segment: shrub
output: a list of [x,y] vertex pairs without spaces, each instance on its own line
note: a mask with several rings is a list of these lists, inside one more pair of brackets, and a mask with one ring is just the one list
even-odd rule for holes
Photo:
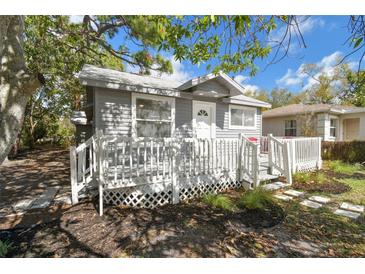
[[202,197],[203,202],[216,208],[220,208],[223,209],[227,211],[233,211],[234,207],[235,207],[233,202],[227,197],[222,195],[208,194],[207,194]]
[[365,162],[365,141],[354,141],[350,142],[322,142],[322,158],[325,160],[340,160],[346,162],[353,163],[358,162],[356,163],[361,163]]
[[6,241],[4,241],[4,242],[0,240],[0,258],[6,257],[6,256],[8,253],[12,245],[12,244]]
[[267,191],[261,187],[258,187],[254,189],[244,193],[241,197],[240,200],[240,205],[249,209],[263,209],[267,207],[269,205],[274,204],[274,200],[271,192]]

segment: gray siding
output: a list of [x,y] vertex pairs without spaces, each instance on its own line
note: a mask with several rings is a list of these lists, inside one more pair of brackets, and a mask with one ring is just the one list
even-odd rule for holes
[[217,103],[216,106],[216,138],[237,138],[240,133],[244,133],[247,137],[255,137],[257,138],[261,136],[262,123],[262,119],[261,110],[258,108],[256,108],[257,112],[256,113],[256,129],[229,129],[229,104]]
[[[117,134],[131,136],[131,92],[122,92],[99,88],[95,88],[95,113],[95,129],[102,129],[105,134],[115,135]],[[243,133],[250,137],[260,137],[261,133],[262,118],[261,111],[258,107],[257,109],[256,123],[256,129],[246,129],[242,130],[236,129],[229,129],[229,105],[218,101],[212,98],[194,97],[198,100],[203,101],[216,102],[216,138],[234,138],[238,137],[239,133]],[[188,99],[176,98],[175,101],[175,127],[177,136],[192,137],[192,101]]]
[[193,88],[192,90],[213,91],[224,94],[229,94],[229,90],[225,86],[221,84],[216,80],[211,80],[209,81],[208,81],[198,85],[198,86]]
[[186,99],[176,98],[175,103],[175,121],[176,135],[179,136],[188,137],[192,137],[192,101],[188,99]]
[[111,135],[124,135],[131,136],[131,92],[123,92],[100,88],[96,88],[95,97],[95,129],[103,129],[104,134]]

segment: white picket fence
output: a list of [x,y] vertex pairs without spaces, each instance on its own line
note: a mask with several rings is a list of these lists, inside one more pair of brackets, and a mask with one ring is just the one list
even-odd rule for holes
[[[259,171],[260,142],[252,142],[242,134],[239,138],[226,139],[168,138],[135,138],[120,136],[106,136],[98,131],[94,136],[76,148],[72,147],[70,151],[72,198],[73,203],[77,203],[80,195],[89,195],[87,191],[98,188],[100,212],[103,213],[103,203],[121,204],[133,206],[152,207],[197,197],[209,192],[216,193],[230,188],[241,187],[255,187],[260,184]],[[320,138],[308,138],[284,140],[270,136],[268,140],[269,154],[269,165],[272,170],[284,175],[290,184],[292,172],[320,167]]]

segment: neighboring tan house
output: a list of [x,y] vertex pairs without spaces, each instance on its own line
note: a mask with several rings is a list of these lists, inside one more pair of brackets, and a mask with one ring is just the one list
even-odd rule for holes
[[184,83],[150,76],[145,76],[108,69],[100,68],[90,65],[85,65],[79,75],[82,85],[86,86],[86,97],[83,111],[73,113],[72,121],[76,124],[77,131],[76,135],[77,143],[83,142],[100,129],[104,134],[135,137],[187,137],[210,138],[237,138],[240,133],[244,133],[247,137],[260,138],[262,131],[262,124],[261,109],[272,107],[268,103],[245,96],[243,87],[224,73],[210,74],[190,80]]
[[272,134],[276,136],[316,136],[321,137],[326,141],[342,141],[365,140],[365,108],[338,105],[322,104],[315,104],[311,105],[301,104],[292,104],[263,112],[263,135]]

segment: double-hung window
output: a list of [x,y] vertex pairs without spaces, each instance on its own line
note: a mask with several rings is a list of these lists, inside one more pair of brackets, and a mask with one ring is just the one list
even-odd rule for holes
[[330,121],[330,137],[334,137],[334,138],[336,137],[337,127],[337,119],[331,118]]
[[296,120],[286,120],[285,123],[285,136],[297,136],[297,125]]
[[256,108],[247,107],[235,106],[231,106],[231,104],[229,108],[230,118],[230,125],[229,123],[230,128],[234,129],[255,128],[256,126]]
[[173,133],[174,121],[174,98],[164,97],[159,96],[147,95],[133,94],[132,97],[134,107],[132,111],[133,123],[134,126],[132,127],[133,133],[132,135],[136,137],[151,137],[160,138],[171,137]]

